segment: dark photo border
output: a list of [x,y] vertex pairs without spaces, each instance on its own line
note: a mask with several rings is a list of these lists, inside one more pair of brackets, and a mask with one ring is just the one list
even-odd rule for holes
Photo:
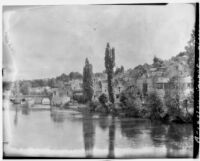
[[[194,105],[193,124],[193,158],[199,158],[199,86],[198,88],[199,84],[199,3],[193,3],[193,4],[195,8],[195,53],[194,80]],[[3,152],[3,159],[111,159],[109,158],[79,158],[53,157],[37,157],[31,156],[33,157],[23,156],[6,156],[5,152],[4,154]],[[123,3],[118,3],[116,4],[88,4],[91,5],[156,5],[160,6],[161,5],[166,5],[169,3],[139,3],[137,4],[133,3],[129,4]],[[131,158],[134,159],[140,159],[140,158]],[[141,159],[145,159],[142,156]],[[30,5],[26,5],[24,6],[28,6]],[[124,159],[126,158],[122,158],[120,159]],[[121,158],[116,158],[119,159]]]

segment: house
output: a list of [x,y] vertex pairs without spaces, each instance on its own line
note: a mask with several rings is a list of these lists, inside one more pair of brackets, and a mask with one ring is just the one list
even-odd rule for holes
[[34,100],[34,104],[41,104],[42,103],[42,99],[44,98],[40,97],[35,97]]
[[169,78],[164,76],[164,73],[166,69],[165,67],[160,67],[158,68],[150,68],[149,72],[145,74],[144,74],[139,78],[138,78],[136,82],[136,86],[138,87],[141,92],[143,96],[144,97],[148,95],[148,94],[152,92],[156,92],[161,98],[164,98],[166,89],[169,88],[168,82],[169,84]]
[[[105,94],[108,96],[108,83],[106,79],[102,80],[98,80],[94,79],[94,83],[93,87],[94,91],[93,99],[96,100],[98,100],[99,96],[104,93]],[[126,89],[125,81],[121,80],[114,79],[113,86],[114,96],[116,101],[119,101],[119,94]]]
[[147,96],[148,94],[149,93],[154,91],[154,85],[152,77],[148,77],[147,75],[143,75],[143,76],[138,79],[137,79],[136,83],[136,87],[140,90],[143,96]]
[[181,100],[182,100],[187,97],[190,93],[192,89],[192,85],[191,78],[190,76],[184,77],[186,76],[180,76],[176,82],[174,82],[178,88],[174,88],[170,82],[170,77],[163,76],[158,74],[159,75],[156,75],[148,77],[150,75],[146,74],[141,77],[136,81],[136,85],[139,89],[142,92],[143,96],[147,96],[149,93],[154,92],[155,92],[163,99],[166,93],[166,91],[174,92],[175,94],[175,92],[179,94]]
[[82,82],[83,84],[82,79],[74,79],[70,81],[69,82],[69,83],[71,86],[72,91],[82,90]]
[[107,80],[103,80],[102,82],[101,80],[102,93],[103,95],[103,93],[107,95],[108,95],[108,84]]
[[192,84],[192,80],[191,76],[186,76],[188,77],[178,77],[177,83],[176,81],[177,87],[175,88],[171,88],[171,91],[174,92],[175,92],[179,95],[180,101],[183,101],[184,99],[188,99],[187,98],[191,93],[193,89]]
[[41,102],[43,105],[50,105],[51,103],[50,99],[45,97],[45,98],[42,99]]
[[94,93],[93,96],[93,100],[98,100],[99,97],[102,93],[102,85],[101,81],[94,81],[93,86]]
[[52,95],[53,93],[52,100],[52,104],[55,105],[62,105],[68,102],[69,102],[73,95],[73,94],[72,90],[70,86],[64,86],[61,88],[52,88]]
[[167,90],[170,88],[169,82],[169,78],[163,77],[157,77],[155,83],[155,89],[156,93],[161,97],[159,98],[164,98],[166,91]]
[[125,81],[121,80],[122,81],[115,79],[113,84],[114,84],[113,88],[114,86],[114,92],[115,102],[119,102],[120,97],[119,97],[121,92],[123,92],[127,87],[127,83],[126,85]]

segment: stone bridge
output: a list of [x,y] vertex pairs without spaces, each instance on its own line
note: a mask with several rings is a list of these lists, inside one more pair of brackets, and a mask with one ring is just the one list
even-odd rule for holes
[[16,101],[17,99],[18,103],[24,102],[23,101],[25,102],[28,101],[33,101],[34,104],[51,104],[52,100],[52,95],[20,95],[22,96],[18,96],[14,97],[14,101]]

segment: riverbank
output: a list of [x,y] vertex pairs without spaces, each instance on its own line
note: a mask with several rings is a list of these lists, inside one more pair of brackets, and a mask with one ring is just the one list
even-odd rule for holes
[[181,123],[179,124],[188,123],[192,124],[192,115],[185,115],[182,113],[181,113],[177,115],[170,115],[168,110],[164,110],[158,114],[157,118],[154,113],[153,115],[146,105],[141,106],[141,108],[139,109],[123,107],[120,103],[114,104],[114,105],[109,103],[104,105],[103,105],[98,102],[92,102],[88,104],[88,110],[92,113],[96,113],[111,114],[115,116],[131,118],[138,118],[145,119],[149,119],[153,121],[160,121],[166,123],[172,123],[170,122],[177,123]]

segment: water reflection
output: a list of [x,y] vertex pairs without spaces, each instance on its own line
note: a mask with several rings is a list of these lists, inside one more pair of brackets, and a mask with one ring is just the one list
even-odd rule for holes
[[111,123],[109,126],[109,145],[108,158],[114,158],[114,157],[115,153],[114,155],[115,140],[115,118],[116,117],[112,116]]
[[18,115],[19,107],[16,107],[15,110],[14,125],[17,126],[18,122]]
[[[126,150],[122,152],[118,149],[132,149],[139,150],[140,148],[159,149],[164,149],[160,155],[164,157],[190,157],[192,154],[192,126],[184,124],[164,124],[160,122],[151,122],[150,120],[146,120],[129,118],[124,118],[114,117],[110,115],[93,115],[88,112],[81,112],[73,110],[64,110],[58,109],[50,110],[41,110],[30,108],[25,105],[17,107],[11,108],[11,116],[14,121],[10,122],[14,125],[13,133],[14,139],[12,144],[19,148],[23,147],[31,147],[37,146],[45,149],[46,148],[71,149],[71,148],[84,151],[83,157],[90,158],[97,157],[114,158],[125,155],[134,157],[136,155]],[[27,141],[33,139],[33,136],[38,141],[36,145],[35,142]],[[58,129],[56,123],[64,125]],[[37,126],[38,123],[45,127],[43,128]],[[25,137],[21,134],[28,133]],[[20,118],[20,126],[17,126]],[[73,136],[77,138],[77,140],[73,140]],[[99,156],[98,152],[102,153],[102,156]],[[141,152],[141,156],[146,153]]]
[[130,119],[120,119],[121,131],[122,135],[132,140],[136,140],[139,135],[142,134],[142,129],[148,129],[148,123],[142,120]]
[[185,153],[183,157],[189,157],[190,155],[184,151],[190,152],[192,149],[192,144],[193,146],[192,139],[192,126],[188,125],[183,125],[185,126],[178,124],[171,124],[167,132],[167,140],[166,144],[167,148],[167,157],[171,158],[174,157],[178,157],[181,155],[179,154],[181,151]]
[[63,115],[62,111],[56,110],[51,110],[50,112],[50,116],[53,122],[61,123],[64,122],[64,113]]
[[168,125],[163,124],[163,123],[158,121],[154,121],[153,123],[152,121],[152,129],[150,135],[153,142],[154,146],[158,147],[162,145],[161,144],[166,141],[166,136],[168,128]]
[[106,114],[100,114],[99,117],[100,115],[99,119],[98,123],[99,121],[99,127],[103,130],[105,131],[108,127],[109,125],[109,116]]
[[83,133],[84,145],[86,158],[92,158],[93,156],[94,141],[95,133],[95,129],[94,124],[91,113],[87,112],[84,112],[82,121],[83,125],[82,127],[83,129]]
[[21,107],[21,111],[23,115],[29,115],[30,113],[30,109],[28,104],[23,104]]

